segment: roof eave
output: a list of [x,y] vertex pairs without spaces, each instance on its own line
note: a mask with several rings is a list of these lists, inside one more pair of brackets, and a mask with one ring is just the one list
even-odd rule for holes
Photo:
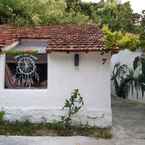
[[49,48],[47,49],[46,50],[47,53],[58,52],[67,52],[65,53],[74,52],[86,52],[84,53],[93,52],[103,52],[101,51],[106,52],[113,51],[111,49],[101,48],[95,48],[97,49],[93,48],[89,48],[83,49],[85,48],[81,49],[72,49],[68,48],[70,49],[64,48],[58,48],[60,49],[56,48],[57,49],[51,48],[52,49]]

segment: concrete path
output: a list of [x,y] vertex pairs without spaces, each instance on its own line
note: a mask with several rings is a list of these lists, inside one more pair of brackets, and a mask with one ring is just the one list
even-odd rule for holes
[[144,140],[145,142],[145,104],[137,103],[139,102],[125,100],[117,98],[113,98],[112,100],[112,104],[113,120],[113,127],[114,137],[117,138],[127,138],[139,140]]
[[[0,145],[108,145],[108,141],[106,140],[98,140],[91,138],[83,137],[79,137],[79,136],[77,137],[1,137],[0,140]],[[112,145],[114,144],[109,144]],[[110,140],[109,142],[111,142]]]
[[0,139],[0,145],[145,145],[145,140],[137,139],[119,139],[103,140],[101,139],[97,140],[93,138],[81,137],[82,136],[72,137],[14,137],[7,137],[1,136]]
[[99,139],[97,140],[93,138],[77,136],[75,137],[14,137],[0,136],[0,145],[145,145],[145,104],[141,104],[116,98],[115,97],[112,101],[113,115],[113,137],[111,140],[107,140]]

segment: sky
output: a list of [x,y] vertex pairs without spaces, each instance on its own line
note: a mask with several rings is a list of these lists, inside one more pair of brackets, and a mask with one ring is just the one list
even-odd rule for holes
[[[141,13],[143,9],[144,11],[145,7],[145,0],[121,0],[119,1],[125,2],[130,1],[132,8],[134,11],[135,12]],[[98,2],[101,0],[81,0],[83,1],[87,1],[85,2],[90,1],[94,2]]]

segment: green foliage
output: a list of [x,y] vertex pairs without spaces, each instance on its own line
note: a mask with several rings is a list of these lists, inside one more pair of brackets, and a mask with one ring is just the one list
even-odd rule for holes
[[142,99],[144,97],[145,87],[145,58],[143,57],[136,57],[133,63],[133,67],[132,68],[127,65],[123,64],[124,65],[118,64],[115,65],[113,70],[111,79],[115,88],[115,89],[117,96],[125,98],[128,96],[128,93],[132,92],[132,95],[135,91],[137,95],[137,99],[138,99],[139,93],[140,91],[142,95]]
[[95,4],[89,3],[80,3],[81,11],[84,15],[88,16],[91,22],[99,25],[101,20],[100,19],[100,15],[97,14],[99,8],[103,6],[103,4],[101,3],[96,4],[94,3]]
[[80,2],[82,1],[78,0],[65,0],[66,4],[66,11],[69,12],[73,11],[76,12],[80,12],[81,7],[80,9]]
[[132,16],[133,12],[132,10],[129,2],[122,4],[117,4],[116,0],[107,0],[106,3],[104,3],[103,7],[101,7],[97,10],[97,14],[99,15],[101,22],[102,25],[106,24],[107,25],[108,25],[112,32],[113,31],[119,31],[132,32],[134,27],[135,27],[133,23],[132,22]]
[[122,36],[122,33],[120,32],[111,32],[111,31],[108,26],[104,26],[102,29],[102,30],[104,34],[104,38],[105,44],[107,48],[112,48],[119,47],[117,41],[118,39],[119,41]]
[[19,136],[17,135],[24,136],[74,136],[78,135],[85,136],[89,136],[97,138],[101,138],[110,139],[112,136],[111,130],[110,128],[106,128],[102,129],[93,127],[85,126],[72,126],[71,129],[68,129],[64,128],[63,124],[59,122],[55,122],[55,121],[51,123],[43,123],[35,124],[28,121],[22,122],[17,121],[12,123],[4,121],[6,122],[0,122],[0,135],[10,135]]
[[98,10],[97,14],[100,16],[101,24],[108,24],[110,28],[111,26],[112,28],[112,25],[116,17],[117,5],[117,4],[115,0],[113,1],[107,0],[106,3],[105,2],[102,8],[101,6]]
[[[1,0],[0,7],[0,23],[13,23],[19,26],[26,25],[42,25],[60,23],[89,23],[87,22],[97,23],[101,22],[101,23],[110,25],[110,23],[114,24],[116,28],[116,26],[120,23],[120,18],[116,19],[116,15],[119,17],[119,16],[123,19],[129,20],[129,18],[125,15],[117,14],[117,5],[115,1],[112,1],[108,0],[106,3],[102,2],[95,4],[90,3],[90,4],[83,3],[79,0],[28,0]],[[127,11],[131,10],[126,8],[127,10],[125,11]],[[122,6],[123,8],[128,6]],[[123,24],[122,24],[122,26],[127,26]],[[127,24],[130,25],[131,23]],[[127,12],[124,13],[127,14]],[[120,29],[120,27],[117,28]],[[124,23],[126,22],[125,20]]]
[[5,51],[2,51],[0,54],[6,54],[10,56],[23,55],[28,55],[33,54],[34,55],[38,53],[38,51],[36,50],[30,50],[23,52],[24,51],[14,50],[9,50]]
[[133,22],[133,16],[132,18],[133,13],[133,9],[132,11],[131,6],[129,2],[127,2],[121,5],[118,5],[117,17],[114,25],[114,28],[112,28],[113,31],[113,29],[116,31],[130,32],[132,32],[130,33],[135,32],[136,27]]
[[70,128],[72,123],[72,116],[76,114],[81,109],[84,104],[83,98],[81,96],[78,89],[75,89],[72,93],[72,94],[70,98],[65,100],[65,103],[63,109],[65,109],[67,112],[65,116],[62,116],[62,121],[64,124],[65,128]]
[[145,12],[143,10],[143,14],[141,16],[141,31],[140,36],[141,46],[144,50],[145,48]]
[[140,39],[141,43],[140,47],[144,49],[145,49],[145,31],[144,33],[145,29],[145,27],[142,31],[142,33],[140,35]]
[[75,12],[70,12],[72,13],[67,13],[59,20],[60,21],[55,23],[58,24],[58,23],[61,24],[77,24],[81,25],[82,24],[89,23],[89,21],[90,21],[88,16],[86,16],[82,13],[77,12],[79,13],[76,14]]
[[112,32],[109,28],[108,26],[104,26],[102,30],[104,34],[104,40],[107,48],[116,48],[118,47],[124,49],[128,49],[133,50],[137,49],[140,43],[139,36],[131,33],[124,33],[120,31],[116,31]]
[[121,39],[116,41],[118,42],[118,44],[120,48],[126,48],[132,50],[136,50],[139,46],[140,43],[139,36],[131,33],[123,33]]
[[0,122],[2,122],[4,117],[5,113],[4,111],[0,111]]
[[72,23],[76,23],[78,24],[87,23],[89,20],[88,16],[85,16],[81,11],[76,9],[77,8],[76,5],[79,5],[79,0],[78,2],[72,1],[57,0],[42,0],[44,1],[38,0],[2,0],[0,4],[0,15],[1,15],[0,19],[0,23],[10,23],[18,25],[16,26],[31,25],[42,25],[53,24]]
[[10,23],[13,22],[17,24],[19,21],[20,25],[23,21],[23,24],[27,25],[28,24],[32,24],[32,20],[30,16],[30,12],[29,10],[31,9],[28,9],[28,0],[26,4],[26,0],[23,1],[19,0],[1,0],[0,7],[0,16],[1,14],[0,21],[2,23],[8,23],[6,22]]

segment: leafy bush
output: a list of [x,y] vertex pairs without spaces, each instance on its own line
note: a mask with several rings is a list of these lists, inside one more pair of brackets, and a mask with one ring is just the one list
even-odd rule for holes
[[72,121],[72,116],[76,114],[81,109],[84,104],[83,98],[81,96],[78,89],[75,89],[72,93],[72,94],[70,98],[65,100],[65,103],[63,109],[65,109],[67,112],[65,116],[62,116],[62,122],[64,123],[64,127],[67,128],[71,127]]
[[137,49],[140,43],[139,36],[131,33],[124,33],[120,31],[116,31],[112,32],[109,28],[108,26],[104,25],[104,28],[103,26],[102,30],[104,34],[104,39],[106,47],[111,49],[112,48],[116,48],[118,47],[124,49],[128,49],[133,50]]
[[139,36],[134,34],[128,33],[124,33],[121,39],[119,40],[117,40],[117,42],[120,48],[127,48],[131,50],[133,50],[137,49],[140,43]]

